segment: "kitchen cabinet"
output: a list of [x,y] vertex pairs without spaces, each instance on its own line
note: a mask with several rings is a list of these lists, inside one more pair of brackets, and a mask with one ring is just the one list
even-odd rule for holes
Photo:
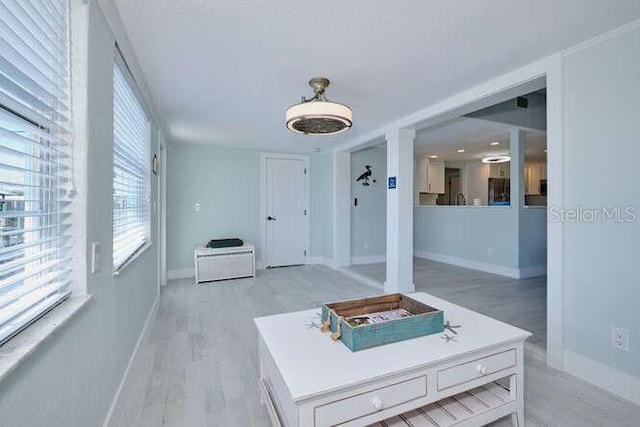
[[498,163],[490,164],[489,173],[489,178],[510,178],[510,162],[506,162],[504,163]]
[[546,180],[547,176],[547,167],[546,163],[525,163],[525,194],[534,195],[541,194],[541,180]]
[[426,158],[422,158],[417,161],[417,185],[419,193],[426,193],[445,194],[445,166],[443,161],[438,161]]

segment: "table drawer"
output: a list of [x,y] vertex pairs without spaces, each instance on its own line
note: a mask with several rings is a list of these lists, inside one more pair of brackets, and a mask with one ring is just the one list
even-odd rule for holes
[[426,395],[427,391],[427,380],[425,375],[417,378],[413,379],[361,394],[315,408],[315,427],[332,426],[365,416],[412,400]]
[[504,352],[477,359],[473,361],[442,370],[438,371],[437,376],[437,380],[438,390],[443,390],[497,372],[516,366],[516,351],[513,349]]

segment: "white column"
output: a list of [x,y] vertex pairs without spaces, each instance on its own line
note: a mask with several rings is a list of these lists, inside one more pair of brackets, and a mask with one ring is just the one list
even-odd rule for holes
[[335,152],[333,158],[333,262],[333,267],[343,267],[351,265],[351,213],[350,209],[351,187],[351,154],[347,152]]
[[[386,278],[384,289],[386,293],[405,292],[413,292],[415,288],[413,281],[413,219],[414,195],[413,191],[414,183],[414,145],[415,131],[404,129],[392,129],[386,133],[387,149],[387,240],[386,263]],[[396,188],[389,188],[389,178],[395,178]]]
[[522,250],[521,246],[522,226],[522,220],[525,190],[524,187],[524,171],[525,149],[525,132],[520,129],[515,129],[510,132],[510,152],[511,156],[510,169],[510,193],[511,207],[516,218],[517,223],[515,239],[516,239],[515,246],[519,252],[517,254],[518,270],[522,263]]

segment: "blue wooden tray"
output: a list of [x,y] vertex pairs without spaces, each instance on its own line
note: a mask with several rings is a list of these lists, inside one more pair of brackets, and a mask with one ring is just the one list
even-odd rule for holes
[[[322,323],[328,326],[334,337],[339,334],[339,339],[352,351],[358,351],[382,345],[432,334],[443,332],[444,328],[444,311],[429,306],[402,294],[391,294],[356,300],[344,301],[324,304],[322,308]],[[379,323],[353,326],[348,323],[345,318],[398,309],[399,307],[410,312],[411,316]]]

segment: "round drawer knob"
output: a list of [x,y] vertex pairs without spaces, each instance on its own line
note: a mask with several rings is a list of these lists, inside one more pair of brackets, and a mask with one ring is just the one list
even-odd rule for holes
[[375,410],[379,411],[383,409],[383,402],[377,397],[376,397],[372,400],[372,404]]
[[478,373],[482,375],[486,375],[487,373],[487,368],[485,366],[481,365],[477,365],[476,370],[477,368]]

